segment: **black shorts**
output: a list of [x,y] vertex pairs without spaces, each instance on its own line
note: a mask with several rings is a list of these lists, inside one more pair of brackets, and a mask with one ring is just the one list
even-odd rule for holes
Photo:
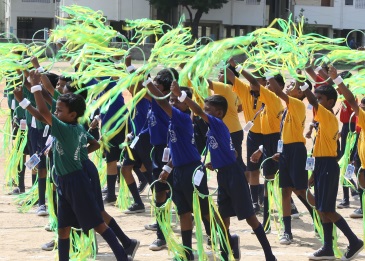
[[253,205],[252,203],[250,191],[245,175],[242,175],[243,170],[242,169],[238,162],[232,164],[222,168],[218,169],[217,179],[218,183],[218,197],[217,199],[219,211],[222,218],[237,216],[238,220],[246,219],[254,215]]
[[316,209],[322,212],[334,212],[336,208],[336,201],[338,190],[339,179],[340,169],[336,157],[315,157],[315,168],[313,172],[314,177],[314,181],[315,199]]
[[104,209],[104,206],[101,189],[100,180],[99,176],[98,171],[94,163],[89,159],[88,159],[84,161],[83,160],[82,164],[84,172],[87,174],[90,180],[93,194],[94,194],[97,204],[101,211],[105,210]]
[[118,146],[123,143],[125,139],[125,129],[123,128],[120,132],[115,135],[109,142],[110,145],[109,150],[105,150],[106,160],[107,163],[115,161],[119,161],[121,159],[122,149]]
[[[153,180],[157,180],[162,171],[162,167],[167,164],[166,162],[162,162],[162,160],[163,152],[166,147],[166,145],[155,145],[152,150],[151,157],[152,155],[152,168]],[[154,186],[155,192],[161,192],[166,190],[170,190],[168,184],[161,182],[156,182]],[[171,186],[173,183],[173,173],[172,171],[167,180],[167,181]]]
[[246,170],[248,171],[252,171],[259,170],[262,160],[263,157],[260,157],[259,162],[255,163],[251,162],[250,159],[251,155],[256,151],[257,151],[260,145],[263,145],[263,134],[259,133],[256,133],[249,131],[247,137],[247,143],[246,141],[247,149],[247,166]]
[[279,188],[285,188],[290,187],[299,190],[303,190],[307,189],[308,185],[308,172],[309,171],[305,170],[307,155],[307,151],[305,145],[301,142],[296,143],[283,144],[283,151],[280,155],[279,162]]
[[[277,153],[277,149],[278,141],[280,138],[280,133],[274,133],[270,134],[267,134],[263,135],[263,161],[268,158],[272,157],[273,155]],[[268,159],[263,165],[263,174],[264,176],[268,176],[275,175],[277,172],[279,168],[278,162],[277,162],[272,159]]]
[[102,218],[100,209],[97,204],[93,192],[90,180],[87,175],[83,170],[79,170],[64,176],[58,176],[58,185],[57,189],[58,197],[58,228],[63,228],[71,226],[74,227],[81,227],[85,232],[99,225],[104,222]]
[[146,169],[148,172],[152,172],[152,165],[151,154],[152,146],[150,143],[150,136],[148,132],[139,135],[139,139],[134,148],[135,149],[130,149],[133,156],[134,160],[130,158],[127,150],[125,150],[124,155],[124,159],[122,165],[124,166],[128,166],[132,165],[138,168],[140,168],[143,164]]
[[[192,184],[192,180],[193,176],[195,170],[201,166],[201,162],[199,160],[198,162],[187,164],[183,166],[178,167],[174,167],[173,174],[173,188],[172,199],[178,210],[178,216],[189,212],[193,212],[193,194],[194,188]],[[196,186],[197,190],[201,193],[205,195],[209,194],[207,183],[207,177],[206,172],[204,167],[204,175],[201,181],[200,186]],[[201,213],[203,217],[209,213],[208,199],[207,197],[203,199],[199,198]]]

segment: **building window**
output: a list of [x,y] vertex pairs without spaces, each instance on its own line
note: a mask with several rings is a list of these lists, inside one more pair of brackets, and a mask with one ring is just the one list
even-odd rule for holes
[[365,9],[365,0],[356,0],[355,3],[355,8],[361,9]]
[[29,2],[44,3],[51,3],[51,0],[22,0],[22,2]]
[[262,0],[248,0],[246,1],[247,5],[260,5],[260,1]]
[[345,5],[353,5],[353,0],[345,0]]

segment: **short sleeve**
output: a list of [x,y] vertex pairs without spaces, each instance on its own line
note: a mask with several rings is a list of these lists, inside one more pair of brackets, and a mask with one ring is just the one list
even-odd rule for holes
[[190,117],[190,114],[183,112],[174,107],[172,107],[172,115],[171,122],[176,126],[183,127],[188,125],[186,124],[192,124],[192,121]]

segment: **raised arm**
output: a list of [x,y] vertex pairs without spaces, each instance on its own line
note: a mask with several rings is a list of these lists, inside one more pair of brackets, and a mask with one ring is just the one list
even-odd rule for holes
[[255,91],[260,91],[260,85],[259,83],[254,76],[245,70],[243,68],[241,71],[241,75],[244,77],[249,81],[251,85],[250,85],[252,90]]
[[[186,94],[183,96],[179,86],[176,81],[173,81],[171,87],[171,92],[177,97],[179,97],[179,100],[184,100],[181,102],[185,102],[188,107],[197,115],[201,117],[205,122],[209,123],[209,120],[207,115],[201,108],[198,104],[193,101],[188,97],[187,98]],[[184,96],[186,97],[184,98],[183,98]]]
[[[52,96],[54,96],[54,92],[55,90],[54,86],[53,86],[48,78],[45,74],[41,74],[41,80],[44,87],[51,95]],[[41,67],[37,58],[38,57],[32,57],[31,60],[30,60],[33,66],[37,71],[41,73],[43,72],[43,68]]]
[[[309,86],[305,84],[305,85],[300,87],[302,91],[306,96],[308,101],[313,107],[315,110],[316,112],[318,109],[318,101],[314,94],[312,92],[308,87]],[[304,89],[305,87],[303,86],[307,86],[306,89]]]
[[268,81],[270,85],[270,86],[277,96],[283,100],[288,104],[289,102],[289,98],[287,94],[283,92],[281,87],[279,85],[274,77],[267,77]]
[[355,113],[357,116],[359,112],[359,107],[354,96],[350,90],[346,87],[342,80],[342,78],[338,78],[337,70],[335,67],[331,66],[329,68],[329,75],[331,78],[331,79],[337,83],[338,89],[348,102]]
[[[155,99],[158,104],[165,112],[171,119],[172,116],[172,108],[167,99]],[[151,93],[152,94],[155,96],[159,97],[163,97],[165,95],[151,82],[153,81],[146,80],[150,82],[146,85],[146,86]]]
[[30,80],[32,85],[31,89],[34,95],[38,111],[42,115],[45,120],[46,123],[52,126],[52,115],[48,108],[45,100],[43,97],[42,92],[42,88],[39,84],[40,80],[40,76],[39,72],[33,70],[33,71],[30,72]]

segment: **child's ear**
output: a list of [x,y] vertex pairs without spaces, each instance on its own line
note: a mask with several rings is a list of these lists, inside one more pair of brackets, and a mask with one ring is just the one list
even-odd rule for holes
[[71,112],[70,115],[72,118],[73,119],[76,121],[78,117],[77,118],[77,113],[75,112]]
[[224,115],[224,114],[222,110],[220,110],[216,113],[218,113],[218,118],[223,119]]

